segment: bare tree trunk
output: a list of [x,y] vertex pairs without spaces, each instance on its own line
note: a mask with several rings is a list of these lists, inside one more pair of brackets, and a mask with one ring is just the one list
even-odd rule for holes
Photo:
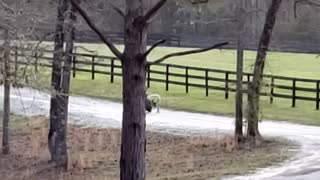
[[51,156],[52,161],[55,162],[58,167],[63,167],[67,168],[67,158],[66,135],[66,128],[67,124],[65,120],[65,112],[64,108],[66,104],[62,90],[61,84],[63,71],[62,66],[64,59],[64,52],[63,48],[64,42],[64,32],[63,28],[67,6],[66,0],[59,0],[57,21],[56,28],[55,40],[54,45],[54,53],[52,71],[52,79],[51,83],[52,89],[50,109],[50,128],[48,136],[48,143],[49,149]]
[[64,66],[62,78],[62,92],[64,104],[63,111],[64,109],[64,115],[65,115],[64,119],[65,120],[67,125],[68,115],[68,107],[69,101],[70,83],[71,72],[72,60],[72,55],[74,46],[75,34],[75,30],[76,12],[75,8],[69,4],[68,8],[68,14],[66,22],[66,32],[65,36],[66,46],[65,52],[66,50],[64,61]]
[[[140,180],[145,179],[145,165],[146,139],[145,135],[146,131],[145,103],[146,97],[145,91],[146,75],[146,68],[148,64],[146,58],[152,50],[166,41],[163,40],[156,43],[147,51],[146,48],[148,32],[148,25],[157,12],[168,0],[160,0],[147,11],[146,11],[149,6],[150,0],[126,0],[126,13],[123,13],[119,8],[114,7],[125,19],[125,25],[124,29],[125,39],[125,51],[122,53],[108,40],[90,18],[86,12],[81,8],[75,0],[71,0],[72,4],[84,19],[91,29],[95,31],[100,38],[109,48],[115,56],[121,59],[123,76],[123,111],[122,134],[120,165],[120,180]],[[176,53],[166,55],[152,62],[153,63],[159,63],[167,59],[172,57],[204,52],[229,44],[226,42],[224,43],[220,43],[207,48]]]
[[9,154],[10,152],[9,139],[9,131],[10,111],[10,61],[9,56],[10,52],[10,48],[9,33],[7,29],[5,29],[5,36],[4,51],[4,55],[3,59],[4,63],[4,98],[3,117],[3,133],[2,146],[2,150],[3,154]]
[[140,180],[145,179],[145,162],[146,140],[145,134],[146,130],[145,109],[145,93],[146,71],[146,59],[141,57],[142,54],[146,52],[147,39],[148,31],[147,32],[148,24],[139,24],[138,18],[143,16],[144,10],[146,6],[146,0],[139,1],[137,0],[127,0],[127,12],[125,16],[125,49],[123,57],[123,116],[122,133],[121,156],[120,162],[121,176],[120,180]]
[[237,142],[241,141],[241,140],[243,137],[243,107],[243,94],[242,89],[243,79],[242,81],[243,75],[243,50],[244,52],[243,44],[241,39],[238,40],[237,59],[237,80],[236,99],[236,105],[235,109],[236,113],[235,128],[235,137]]
[[259,117],[259,100],[261,89],[261,84],[263,76],[265,61],[271,38],[273,29],[275,24],[276,20],[277,13],[281,4],[282,0],[273,0],[271,5],[267,13],[266,19],[263,31],[260,40],[258,48],[257,55],[253,75],[253,79],[249,86],[248,93],[248,131],[247,129],[248,136],[256,140],[261,137],[258,127]]
[[71,68],[72,55],[74,44],[74,23],[76,19],[74,7],[68,4],[68,13],[67,17],[65,21],[66,27],[64,36],[65,34],[66,47],[63,59],[61,72],[60,91],[57,98],[58,103],[60,111],[58,114],[58,118],[56,123],[56,127],[57,133],[55,137],[56,138],[55,143],[56,164],[60,167],[67,169],[68,165],[67,146],[67,138],[68,116],[68,112],[69,96]]
[[244,46],[243,39],[244,31],[245,17],[244,12],[245,14],[244,7],[245,9],[243,0],[237,0],[237,4],[238,8],[237,7],[238,24],[237,22],[238,28],[238,32],[237,53],[237,76],[236,91],[235,116],[235,139],[236,143],[240,142],[243,137],[243,87],[242,89],[243,81],[243,66]]

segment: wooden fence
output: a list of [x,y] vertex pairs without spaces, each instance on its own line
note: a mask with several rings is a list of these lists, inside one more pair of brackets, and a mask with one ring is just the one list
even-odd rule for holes
[[[151,87],[151,82],[163,83],[167,92],[171,86],[183,86],[186,93],[190,93],[190,87],[204,89],[204,95],[209,96],[209,92],[216,91],[224,92],[225,99],[229,99],[229,93],[236,91],[235,85],[236,83],[236,72],[224,70],[207,68],[194,67],[171,64],[165,64],[161,63],[147,67],[147,87]],[[315,102],[316,109],[319,110],[320,100],[320,80],[268,75],[264,75],[264,80],[262,85],[263,89],[261,93],[262,96],[266,96],[270,98],[270,103],[273,103],[274,98],[290,99],[292,102],[292,107],[296,107],[296,100]],[[73,77],[76,77],[78,72],[85,72],[91,74],[91,79],[94,80],[97,74],[107,75],[110,76],[110,82],[114,83],[114,77],[122,77],[120,61],[117,58],[108,56],[101,56],[89,54],[75,53],[72,59],[72,71]],[[50,56],[44,56],[38,57],[36,52],[34,55],[35,61],[32,63],[37,70],[39,66],[44,66],[51,67],[52,61],[52,51],[49,51],[45,54]],[[243,83],[245,87],[247,87],[253,75],[249,73],[244,73],[243,78]],[[247,93],[247,88],[244,87],[243,93]]]

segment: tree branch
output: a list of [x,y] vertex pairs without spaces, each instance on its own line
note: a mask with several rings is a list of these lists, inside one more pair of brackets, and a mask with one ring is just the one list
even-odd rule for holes
[[166,41],[167,40],[163,39],[158,41],[150,47],[143,55],[144,59],[145,58],[158,46],[166,42]]
[[160,0],[144,15],[143,19],[143,23],[144,21],[145,23],[149,21],[158,11],[167,1],[168,0]]
[[89,26],[99,37],[109,48],[114,55],[121,60],[122,60],[122,53],[109,41],[97,27],[92,21],[87,14],[78,4],[75,0],[70,0],[71,3],[79,13],[84,19]]
[[125,13],[119,8],[112,3],[109,3],[112,8],[123,18],[125,17]]
[[1,0],[0,5],[4,7],[5,9],[6,10],[11,12],[11,14],[16,14],[16,11],[12,8],[7,5],[7,4],[2,1]]
[[222,43],[216,44],[210,47],[201,49],[187,51],[174,53],[163,56],[163,57],[156,60],[152,62],[147,63],[151,65],[160,63],[166,60],[167,59],[174,57],[187,55],[192,54],[194,54],[208,51],[213,49],[222,48],[220,47],[230,44],[227,42]]

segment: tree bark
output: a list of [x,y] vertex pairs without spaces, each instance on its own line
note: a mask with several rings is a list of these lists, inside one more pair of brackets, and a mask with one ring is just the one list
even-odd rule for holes
[[145,179],[145,163],[146,141],[145,132],[146,134],[145,105],[145,100],[146,64],[146,59],[142,56],[146,51],[148,30],[148,25],[140,21],[139,18],[143,17],[145,8],[147,4],[147,0],[127,0],[127,12],[125,16],[125,48],[122,61],[123,73],[123,113],[122,136],[120,167],[120,180],[140,180]]
[[242,89],[243,81],[243,52],[244,50],[242,41],[239,37],[237,51],[237,78],[236,97],[236,105],[235,110],[236,114],[235,125],[235,137],[237,142],[241,141],[241,140],[243,136],[243,95]]
[[[76,9],[70,4],[69,4],[68,8],[68,14],[66,22],[66,31],[65,37],[66,47],[65,52],[66,50],[64,61],[64,65],[62,81],[62,93],[64,96],[65,107],[63,108],[65,112],[65,116],[64,118],[67,122],[68,116],[68,106],[69,100],[70,84],[71,72],[72,60],[72,56],[74,45],[75,35],[75,31],[76,13]],[[77,2],[80,4],[80,1]]]
[[263,77],[264,65],[272,34],[273,29],[276,22],[277,13],[281,4],[282,0],[273,0],[271,5],[267,13],[264,28],[260,38],[257,54],[256,60],[254,68],[253,77],[252,81],[249,85],[248,91],[248,118],[247,116],[248,123],[247,136],[256,140],[261,137],[258,127],[259,117],[259,100],[261,89],[261,84]]
[[243,81],[243,67],[244,47],[244,42],[243,40],[244,30],[246,22],[244,8],[245,8],[243,0],[237,0],[237,7],[238,5],[237,12],[237,16],[238,20],[237,24],[238,28],[238,32],[237,53],[237,76],[236,91],[235,116],[235,139],[236,143],[240,142],[243,137],[243,87],[242,89]]
[[10,152],[9,139],[9,131],[10,111],[10,64],[9,60],[10,48],[9,33],[7,29],[5,29],[5,36],[4,51],[4,55],[3,59],[4,63],[4,89],[4,98],[3,117],[3,129],[2,146],[2,150],[3,154],[9,154]]
[[[150,20],[165,3],[168,0],[159,0],[150,10],[146,11],[151,0],[126,0],[126,12],[124,16],[125,20],[124,35],[125,35],[124,42],[125,48],[123,53],[120,53],[117,49],[102,33],[93,22],[87,14],[78,4],[75,0],[70,0],[79,13],[84,19],[91,29],[95,31],[99,36],[100,38],[121,61],[122,62],[123,84],[123,115],[121,145],[120,170],[120,180],[140,180],[145,179],[145,165],[146,139],[145,135],[146,131],[145,103],[146,97],[145,90],[147,61],[146,57],[161,41],[157,43],[148,51],[146,50],[148,31],[148,25]],[[229,43],[221,43],[208,48],[196,50],[169,54],[151,63],[158,63],[175,56],[179,56],[202,52],[221,47]]]
[[51,156],[51,160],[56,163],[56,167],[62,167],[67,168],[67,159],[66,136],[66,129],[67,123],[65,119],[66,113],[64,109],[67,105],[63,94],[61,84],[62,86],[63,70],[62,68],[64,59],[64,51],[63,47],[64,43],[64,25],[65,15],[67,8],[67,4],[66,0],[59,0],[57,20],[54,47],[54,53],[52,69],[52,74],[51,89],[52,87],[50,110],[50,128],[48,136],[48,143],[49,149]]

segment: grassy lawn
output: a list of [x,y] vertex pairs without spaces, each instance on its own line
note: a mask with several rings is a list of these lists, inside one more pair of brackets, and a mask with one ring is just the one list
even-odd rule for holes
[[[169,92],[165,91],[165,84],[152,82],[148,94],[156,93],[162,95],[162,102],[161,106],[174,109],[205,113],[234,116],[234,93],[230,93],[228,101],[224,99],[224,92],[211,90],[208,97],[205,97],[205,89],[194,88],[190,88],[189,94],[185,94],[185,87],[181,86],[170,85]],[[317,59],[317,55],[272,52],[268,54],[266,66],[266,74],[315,79],[320,79],[320,59]],[[287,120],[291,122],[316,125],[320,125],[320,118],[319,120],[320,111],[315,111],[315,102],[309,102],[297,100],[295,108],[291,108],[291,100],[275,98],[272,106],[269,102],[269,97],[262,97],[261,105],[262,103],[261,115],[263,119],[282,120]],[[91,80],[91,73],[77,73],[76,78],[72,79],[71,93],[74,95],[80,95],[117,100],[121,100],[122,90],[121,79],[118,77],[115,78],[115,82],[111,84],[109,75],[96,75],[96,80]],[[192,66],[218,69],[235,71],[236,67],[236,51],[232,50],[216,50],[205,53],[169,59],[166,63],[178,64]],[[150,56],[149,61],[168,53],[186,50],[182,48],[160,47]],[[97,51],[99,55],[111,55],[110,51],[102,44],[78,44],[84,46],[88,49]],[[245,59],[244,66],[245,72],[252,72],[252,67],[255,57],[255,52],[247,51],[245,54]],[[306,87],[313,87],[316,85],[305,83],[299,83],[296,85]],[[282,93],[291,94],[291,91],[285,90],[281,90],[276,93]],[[303,93],[313,98],[315,95],[311,93]],[[213,85],[223,86],[224,84],[212,82]],[[195,82],[200,80],[190,80],[190,82]],[[160,76],[158,77],[164,79],[166,76]],[[297,92],[297,95],[302,95],[301,92]],[[44,76],[47,82],[48,77]],[[119,49],[124,49],[120,45]],[[178,77],[173,80],[179,80]],[[246,96],[243,100],[246,101]]]

